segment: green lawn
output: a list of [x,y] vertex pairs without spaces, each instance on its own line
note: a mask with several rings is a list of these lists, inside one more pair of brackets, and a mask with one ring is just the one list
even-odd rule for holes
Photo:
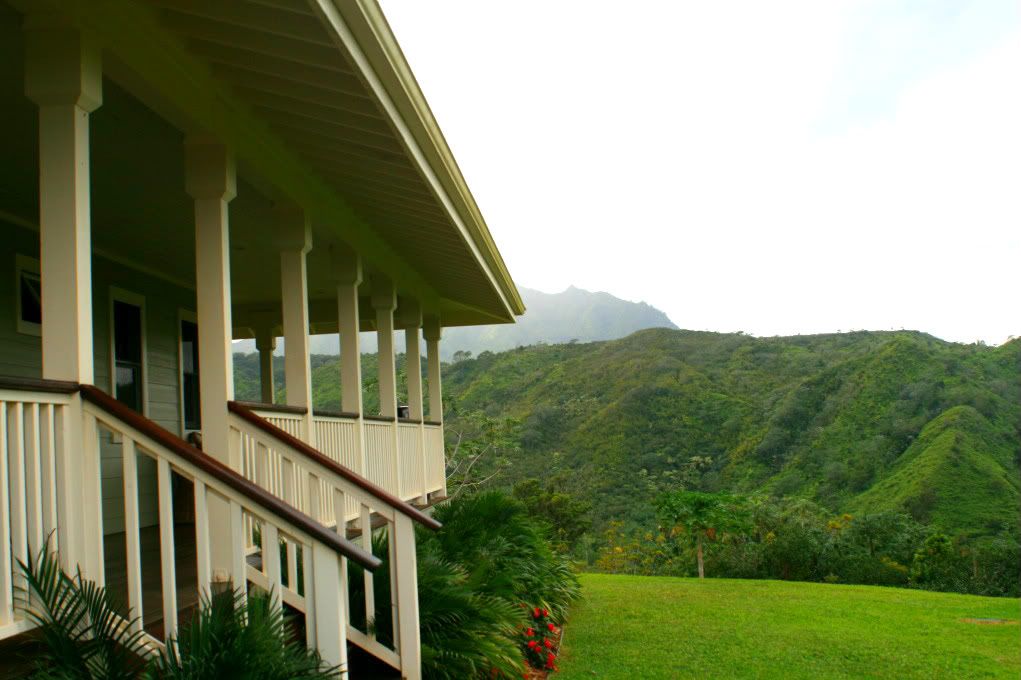
[[[1018,600],[935,593],[891,588],[768,581],[650,577],[583,574],[583,601],[575,605],[565,628],[559,680],[602,678],[897,678],[1019,678],[1021,674],[1021,607]],[[965,618],[992,618],[1012,620],[1009,625],[978,625],[960,621]]]

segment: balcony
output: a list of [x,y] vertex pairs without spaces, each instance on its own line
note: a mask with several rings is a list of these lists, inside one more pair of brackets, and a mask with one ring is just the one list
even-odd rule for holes
[[[252,412],[293,437],[309,444],[332,461],[365,478],[388,493],[403,501],[423,505],[446,495],[443,427],[441,423],[374,416],[363,416],[342,412],[314,411],[312,419],[315,437],[310,440],[304,435],[308,415],[303,408],[258,404],[245,404]],[[241,443],[243,472],[247,477],[255,472],[254,439],[239,431],[243,438]],[[274,453],[269,451],[271,462],[276,460]]]

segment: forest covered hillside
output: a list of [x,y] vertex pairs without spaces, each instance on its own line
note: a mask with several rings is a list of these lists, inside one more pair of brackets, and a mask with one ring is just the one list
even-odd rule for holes
[[[1017,535],[1021,424],[1021,339],[996,347],[948,343],[917,332],[869,332],[773,338],[652,328],[614,341],[530,346],[445,364],[444,379],[448,432],[457,431],[462,413],[512,419],[513,451],[494,483],[505,486],[526,478],[549,478],[564,471],[567,490],[590,501],[595,529],[615,519],[642,526],[654,521],[653,499],[681,484],[692,488],[807,498],[836,513],[900,509],[926,525],[969,536]],[[315,357],[313,381],[316,405],[337,408],[340,372],[335,357]],[[258,370],[254,355],[235,357],[239,399],[257,396]],[[363,356],[367,413],[375,410],[375,356]]]

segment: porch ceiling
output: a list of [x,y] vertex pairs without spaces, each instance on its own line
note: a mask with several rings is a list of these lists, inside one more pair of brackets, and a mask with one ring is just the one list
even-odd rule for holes
[[[480,324],[510,319],[523,310],[514,286],[442,137],[425,138],[435,126],[427,107],[415,109],[414,96],[422,97],[408,71],[402,84],[394,73],[369,64],[399,58],[397,66],[407,68],[399,54],[385,54],[387,46],[397,49],[374,2],[345,2],[342,9],[325,0],[148,0],[157,12],[160,25],[179,39],[245,107],[268,124],[274,135],[344,199],[358,216],[450,304],[451,318]],[[343,226],[315,224],[314,229],[344,238]],[[382,29],[386,35],[355,36],[355,32]],[[397,85],[412,86],[413,92],[398,91]]]

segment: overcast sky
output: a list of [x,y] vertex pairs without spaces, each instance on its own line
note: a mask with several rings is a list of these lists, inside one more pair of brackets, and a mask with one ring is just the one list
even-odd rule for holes
[[553,0],[383,0],[384,10],[518,285],[554,292],[572,285],[654,304],[682,328],[784,335],[858,329],[916,328],[952,341],[1000,343],[1021,331],[1021,23],[1016,0],[940,1],[609,2]]

